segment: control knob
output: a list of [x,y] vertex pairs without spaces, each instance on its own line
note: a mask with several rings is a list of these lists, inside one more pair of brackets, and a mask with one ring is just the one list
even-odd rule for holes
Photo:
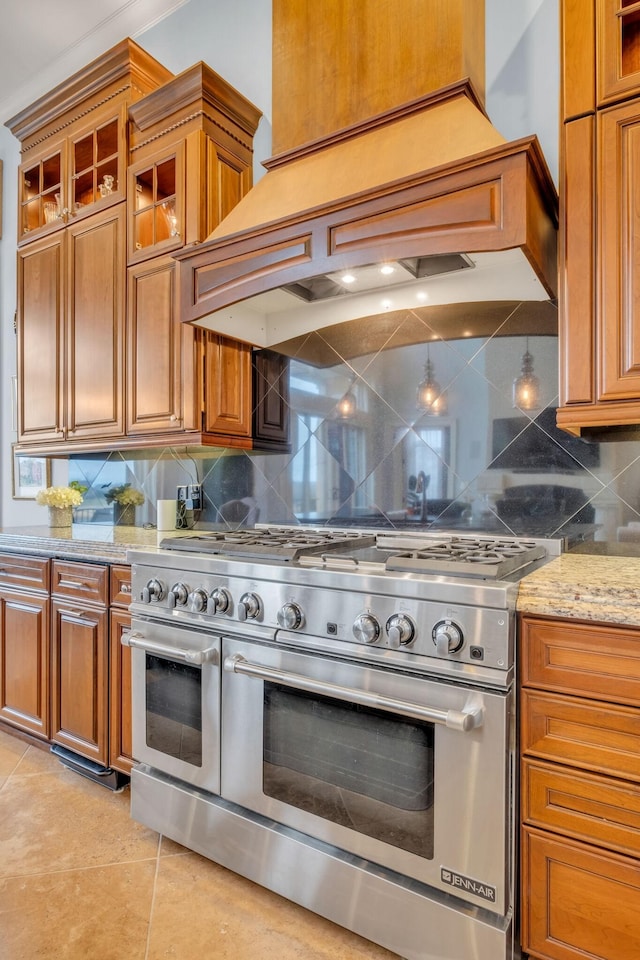
[[397,614],[389,618],[386,625],[386,630],[391,648],[397,648],[410,645],[414,641],[416,632],[414,623],[407,615]]
[[464,642],[463,632],[460,626],[450,620],[445,620],[437,622],[432,631],[432,638],[435,645],[438,656],[445,657],[460,650]]
[[157,579],[153,578],[147,582],[142,591],[142,599],[144,603],[157,602],[162,600],[165,594],[165,589],[162,583]]
[[360,642],[368,644],[374,644],[379,638],[381,632],[379,623],[373,615],[364,613],[359,615],[354,622],[352,629],[355,638]]
[[277,613],[277,619],[278,623],[283,629],[294,630],[298,629],[303,625],[304,619],[304,615],[300,605],[293,601],[289,601],[284,604]]
[[246,593],[242,595],[238,604],[238,620],[245,621],[249,619],[257,619],[261,611],[261,603],[259,597],[253,593]]
[[190,593],[188,597],[188,607],[191,612],[195,613],[199,613],[206,610],[208,597],[206,592],[202,588],[197,588]]
[[168,606],[171,608],[178,606],[186,606],[189,596],[189,589],[183,582],[178,582],[172,586],[168,594],[167,599]]
[[229,612],[231,605],[231,595],[225,588],[216,588],[210,595],[207,601],[207,613],[211,615]]

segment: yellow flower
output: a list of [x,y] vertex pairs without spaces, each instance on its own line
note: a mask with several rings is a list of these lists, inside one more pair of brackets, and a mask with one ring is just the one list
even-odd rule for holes
[[39,491],[36,495],[36,500],[39,504],[56,507],[77,506],[83,502],[83,496],[78,490],[67,487],[49,487]]

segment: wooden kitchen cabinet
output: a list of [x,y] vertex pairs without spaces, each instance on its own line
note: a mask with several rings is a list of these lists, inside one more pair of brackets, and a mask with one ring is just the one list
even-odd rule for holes
[[520,706],[522,859],[521,902],[522,947],[530,957],[540,960],[630,960],[640,955],[640,929],[636,921],[640,907],[640,720],[640,629],[523,615],[520,619],[520,653],[521,675]]
[[121,204],[79,221],[57,233],[21,248],[18,257],[18,320],[17,325],[19,442],[25,444],[38,443],[44,453],[49,443],[54,444],[58,453],[62,442],[115,439],[124,434],[124,321],[125,209]]
[[125,196],[128,153],[127,106],[172,77],[171,73],[130,39],[125,39],[9,120],[6,125],[21,143],[22,162],[19,169],[19,191],[18,243],[25,243],[106,206],[123,201]]
[[557,413],[557,425],[575,435],[597,435],[609,431],[634,434],[640,421],[640,303],[637,274],[639,219],[636,200],[640,152],[640,3],[627,0],[588,0],[583,6],[575,0],[563,0],[561,7],[563,109],[565,120],[561,134],[560,353],[560,407]]
[[49,563],[47,559],[0,554],[0,719],[18,729],[47,740],[50,734],[49,657],[50,616],[49,585]]
[[290,409],[289,358],[275,351],[267,349],[253,350],[252,358],[253,378],[253,449],[270,450],[276,452],[290,452]]
[[125,774],[129,774],[133,763],[132,746],[132,714],[131,651],[129,647],[121,645],[122,634],[129,632],[131,624],[131,616],[128,609],[131,598],[131,567],[123,566],[112,566],[110,571],[111,591],[111,604],[109,626],[110,645],[109,674],[109,766]]
[[252,185],[252,141],[260,115],[253,106],[203,63],[199,63],[130,107],[132,163],[128,175],[128,263],[127,350],[128,384],[126,438],[147,442],[182,441],[194,444],[251,446],[251,387],[250,348],[245,344],[182,324],[178,314],[177,265],[167,252],[203,241]]
[[202,62],[175,77],[128,39],[7,123],[21,142],[23,161],[20,173],[17,337],[18,341],[18,449],[28,454],[58,454],[176,443],[251,447],[251,348],[230,338],[198,333],[181,323],[177,313],[176,266],[169,253],[203,241],[252,186],[253,140],[261,112]]
[[67,138],[56,140],[40,153],[29,154],[29,159],[19,167],[19,244],[27,243],[41,235],[52,231],[125,198],[126,140],[126,109],[124,105],[115,108],[111,105],[94,110],[91,125],[77,129]]
[[52,564],[52,683],[51,687],[52,741],[102,766],[107,766],[109,759],[109,620],[108,606],[109,570],[107,565],[54,560]]
[[129,107],[131,164],[128,175],[129,241],[128,258],[130,263],[204,240],[252,187],[253,139],[261,114],[250,102],[205,64],[200,61]]
[[174,76],[132,41],[127,38],[7,122],[8,127],[21,143],[22,162],[19,174],[18,299],[16,322],[18,346],[18,443],[21,450],[41,454],[109,447],[125,433],[124,333],[126,282],[126,172],[128,164],[128,106]]

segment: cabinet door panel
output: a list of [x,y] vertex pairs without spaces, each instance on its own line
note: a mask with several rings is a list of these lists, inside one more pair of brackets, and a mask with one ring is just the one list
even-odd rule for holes
[[181,325],[176,315],[176,262],[169,257],[162,257],[128,268],[128,398],[127,433],[149,433],[181,430],[183,426],[181,414]]
[[637,861],[604,853],[592,847],[555,838],[525,828],[523,832],[523,900],[522,947],[533,956],[550,960],[584,960],[588,957],[601,960],[636,960],[640,953],[640,878]]
[[123,610],[112,610],[110,617],[110,754],[109,766],[129,775],[133,763],[132,750],[132,714],[131,651],[129,647],[121,645],[121,636],[130,629],[131,617],[129,613]]
[[55,236],[32,243],[20,250],[18,256],[18,299],[17,340],[19,394],[18,398],[19,436],[20,441],[54,440],[62,439],[64,435],[63,404],[64,400],[63,363],[65,345],[64,336],[64,233],[58,232]]
[[524,616],[521,621],[521,671],[523,684],[561,692],[640,706],[640,630],[615,625],[603,626],[593,624],[561,623]]
[[29,596],[0,590],[0,718],[18,728],[45,738],[49,738],[49,654],[50,618],[49,601],[47,597]]
[[560,293],[560,387],[562,404],[593,402],[595,398],[595,351],[593,318],[595,301],[594,222],[595,118],[590,116],[563,125],[562,146],[563,153],[561,194]]
[[560,12],[561,16],[561,49],[562,71],[561,96],[562,114],[564,120],[595,110],[595,92],[596,52],[594,0],[561,0]]
[[132,594],[131,589],[131,579],[132,575],[130,566],[124,566],[115,565],[110,567],[110,601],[112,606],[116,606],[128,608],[131,601]]
[[253,355],[253,449],[272,449],[284,451],[289,450],[289,423],[290,419],[289,402],[290,395],[289,384],[289,358],[270,350],[255,350]]
[[598,188],[600,297],[599,301],[600,399],[637,399],[640,395],[640,274],[637,268],[640,257],[640,208],[637,199],[640,194],[640,103],[633,102],[601,113],[598,117],[598,143],[599,157]]
[[100,611],[71,606],[53,600],[52,607],[53,624],[52,639],[52,740],[98,763],[106,765],[108,761],[108,652],[107,645],[108,613],[104,610]]
[[251,349],[248,345],[214,333],[205,329],[202,333],[205,355],[205,431],[209,433],[247,438],[251,436]]
[[68,598],[73,601],[88,602],[103,605],[108,604],[109,570],[106,565],[69,561],[55,560],[52,562],[51,593],[56,597]]
[[49,590],[50,560],[16,554],[0,554],[0,581],[5,585],[48,594]]
[[598,701],[552,694],[523,688],[521,695],[521,741],[522,751],[539,758],[563,763],[569,766],[606,774],[640,783],[640,711],[632,707],[622,707]]
[[69,438],[116,436],[124,434],[124,414],[123,340],[125,295],[125,209],[122,205],[75,224],[68,229],[69,246],[69,334],[68,355],[69,371],[68,384]]
[[640,856],[640,787],[617,780],[565,768],[561,766],[524,759],[522,766],[521,792],[522,796],[523,820],[528,824],[601,846],[636,857]]

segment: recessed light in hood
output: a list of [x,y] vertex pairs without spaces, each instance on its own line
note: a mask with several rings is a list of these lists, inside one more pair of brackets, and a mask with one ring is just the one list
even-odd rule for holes
[[345,274],[344,270],[333,274],[311,278],[284,286],[283,290],[308,303],[331,299],[335,297],[354,295],[404,284],[411,280],[433,277],[458,270],[473,268],[474,264],[471,258],[462,254],[452,255],[417,257],[395,262],[386,261],[380,264],[367,265]]

